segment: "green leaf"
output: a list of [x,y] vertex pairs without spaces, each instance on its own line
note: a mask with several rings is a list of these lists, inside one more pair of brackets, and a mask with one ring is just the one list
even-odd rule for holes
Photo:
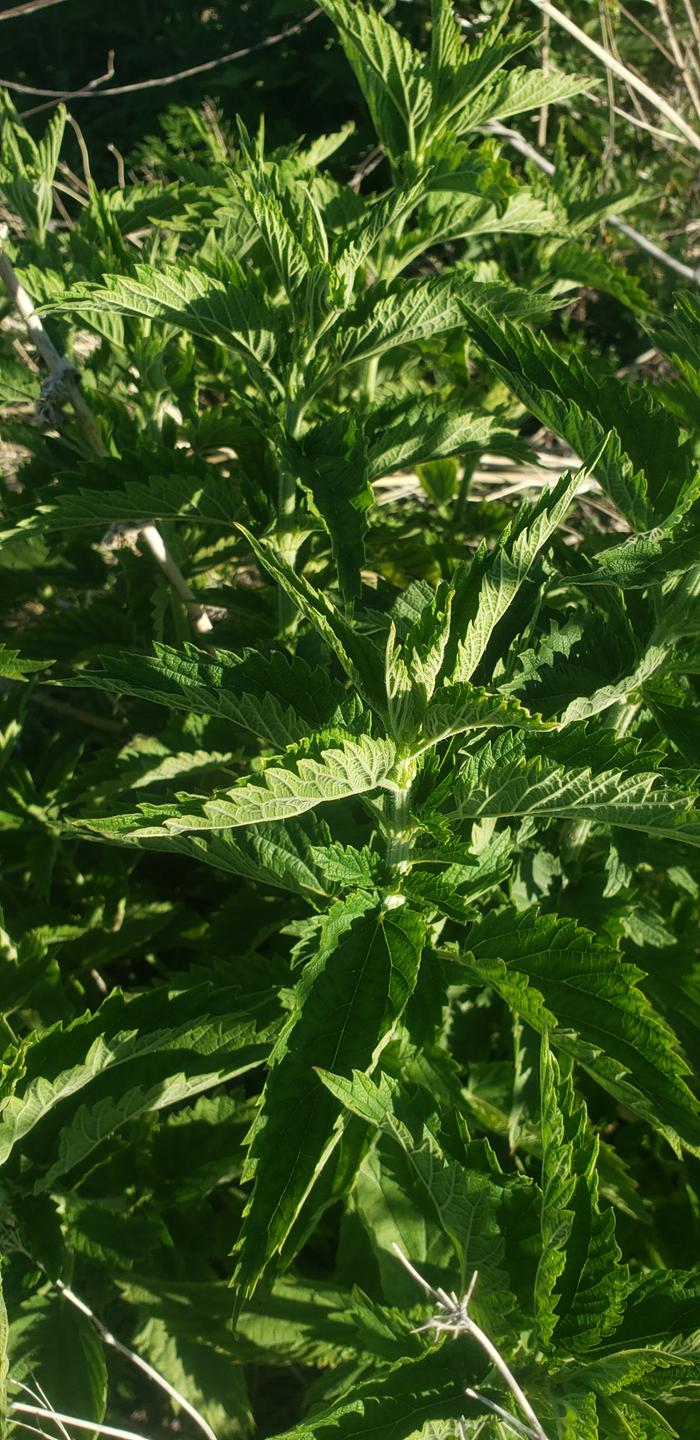
[[[256,1066],[266,1057],[274,1012],[267,1000],[250,1006],[248,1012],[231,986],[214,991],[208,983],[180,991],[165,985],[127,1001],[114,991],[93,1014],[89,1012],[63,1029],[58,1027],[37,1033],[19,1046],[14,1061],[21,1070],[21,1079],[8,1068],[0,1094],[0,1164],[6,1164],[15,1149],[32,1133],[32,1157],[46,1167],[54,1161],[60,1174],[137,1111],[158,1108],[159,1097],[168,1097],[167,1083],[173,1081],[176,1100],[184,1086],[191,1095]],[[79,1110],[82,1091],[90,1090],[84,1111]],[[148,1088],[142,1096],[139,1086]]]
[[[657,771],[642,771],[636,764],[625,769],[617,767],[601,768],[600,761],[593,765],[573,765],[568,758],[557,764],[556,750],[547,751],[543,734],[540,754],[531,754],[521,733],[486,741],[469,754],[458,778],[450,783],[448,813],[454,821],[530,815],[545,818],[561,817],[576,821],[584,819],[683,841],[697,847],[700,843],[700,823],[694,797],[667,784]],[[586,735],[581,730],[581,759],[586,759]],[[439,792],[435,792],[434,807],[439,802]]]
[[[146,1318],[134,1338],[135,1348],[194,1408],[213,1430],[218,1440],[236,1440],[251,1433],[254,1423],[248,1397],[244,1368],[234,1363],[231,1357],[220,1353],[212,1346],[185,1335],[171,1333],[162,1318]],[[173,1401],[173,1408],[176,1414],[182,1409]]]
[[49,667],[55,662],[51,660],[34,660],[23,658],[18,650],[10,649],[4,644],[0,642],[0,676],[15,681],[25,682],[30,675]]
[[403,36],[374,9],[348,0],[322,0],[323,8],[339,29],[344,49],[356,75],[369,109],[380,142],[395,161],[415,154],[417,132],[430,111],[431,88],[423,73],[422,57]]
[[431,746],[451,736],[475,729],[490,728],[514,728],[534,731],[551,728],[550,724],[537,715],[531,713],[518,701],[464,681],[440,687],[430,702],[422,721],[420,739],[424,746]]
[[157,267],[137,263],[133,278],[123,275],[104,275],[104,286],[82,283],[60,299],[43,308],[89,317],[94,312],[113,313],[163,321],[207,340],[216,340],[235,351],[256,370],[266,370],[275,352],[276,325],[273,313],[232,270],[227,283],[190,265],[163,264]]
[[153,834],[145,835],[139,832],[128,836],[128,842],[140,849],[167,852],[188,857],[230,875],[234,875],[267,889],[276,889],[318,900],[326,900],[332,892],[322,875],[322,868],[310,863],[310,837],[295,831],[295,821],[288,821],[283,825],[260,825],[241,835],[228,830],[212,831],[201,834],[173,834],[162,828]]
[[700,1273],[665,1269],[650,1271],[638,1277],[630,1290],[622,1319],[612,1340],[615,1345],[626,1347],[660,1346],[672,1335],[688,1336],[700,1329]]
[[292,298],[309,271],[309,261],[286,217],[279,198],[266,183],[264,171],[258,167],[253,185],[244,183],[242,192],[246,203],[252,214],[272,262],[280,284],[288,297]]
[[542,1252],[535,1283],[535,1312],[542,1342],[576,1350],[591,1348],[618,1325],[623,1313],[625,1296],[628,1286],[626,1268],[620,1265],[621,1253],[615,1239],[615,1222],[612,1208],[601,1213],[598,1203],[598,1138],[589,1130],[585,1106],[575,1098],[571,1074],[562,1076],[545,1031],[542,1036],[540,1073],[542,1156]]
[[401,469],[406,469],[455,454],[462,456],[480,455],[486,451],[525,458],[525,449],[517,436],[501,428],[502,422],[495,416],[472,411],[466,411],[435,396],[428,395],[394,407],[369,412],[367,422],[369,479],[374,481]]
[[8,1344],[9,1338],[8,1316],[3,1293],[2,1274],[0,1269],[0,1427],[4,1433],[6,1421],[7,1391],[7,1382],[9,1366]]
[[360,893],[333,909],[323,924],[319,946],[295,987],[293,1011],[274,1049],[259,1115],[251,1132],[245,1177],[255,1182],[244,1220],[236,1278],[238,1310],[268,1271],[340,1137],[339,1107],[315,1074],[315,1067],[330,1067],[348,1075],[355,1068],[370,1072],[393,1034],[399,1018],[415,986],[424,938],[422,920],[407,909],[380,911],[371,897]]
[[240,527],[260,563],[293,600],[296,606],[326,642],[353,683],[371,706],[383,713],[385,706],[382,662],[375,645],[357,630],[336,608],[325,592],[314,589],[304,577],[297,574],[276,551],[270,543],[257,539],[241,525]]
[[303,659],[276,651],[267,656],[256,650],[204,652],[188,641],[180,650],[155,642],[153,656],[124,652],[99,656],[99,669],[79,673],[66,684],[105,690],[112,694],[129,695],[180,711],[217,718],[280,749],[298,742],[311,731],[344,725],[353,720],[355,707],[342,684],[323,671],[311,668]]
[[697,1154],[700,1143],[700,1117],[697,1104],[685,1080],[689,1068],[679,1052],[676,1038],[639,988],[642,972],[623,961],[619,954],[574,921],[555,916],[505,909],[475,922],[466,936],[467,951],[460,962],[483,984],[490,985],[520,1017],[541,1034],[548,1031],[553,1045],[571,1055],[615,1098],[660,1130],[676,1151],[682,1143]]
[[40,244],[44,243],[54,204],[53,186],[65,129],[67,114],[65,106],[61,104],[57,107],[37,148],[36,205],[38,240]]
[[466,134],[492,120],[500,120],[571,98],[590,87],[592,82],[584,77],[573,75],[569,76],[553,73],[546,75],[539,70],[516,67],[496,76],[480,89],[478,95],[469,97],[469,102],[454,120],[456,134]]
[[447,677],[453,682],[464,682],[470,679],[482,658],[495,628],[508,610],[541,550],[564,519],[580,485],[596,462],[592,460],[573,475],[567,472],[551,492],[545,492],[533,506],[523,506],[511,526],[507,528],[492,551],[488,551],[482,546],[469,567],[458,574],[455,584],[452,635],[456,643],[453,662]]
[[90,1321],[66,1301],[58,1297],[36,1296],[24,1301],[9,1328],[9,1356],[13,1381],[30,1383],[38,1376],[48,1402],[56,1411],[99,1422],[104,1418],[107,1399],[107,1373],[102,1343]]
[[393,348],[412,345],[443,335],[464,325],[466,305],[478,313],[492,305],[504,314],[534,314],[550,307],[544,296],[530,294],[515,287],[496,283],[477,283],[458,271],[435,278],[406,280],[402,276],[391,282],[374,284],[351,310],[344,313],[326,338],[324,359],[320,362],[317,374],[312,376],[308,388],[313,393],[348,367],[381,355]]
[[375,501],[368,477],[366,447],[363,430],[351,413],[337,417],[308,431],[300,442],[288,441],[286,448],[288,464],[301,484],[310,494],[314,507],[321,517],[329,534],[341,592],[345,601],[357,598],[361,595],[360,571],[364,562],[364,540],[367,527],[367,513]]
[[[154,471],[166,463],[162,454],[126,452],[117,460],[106,457],[90,461],[89,486],[79,483],[86,478],[86,466],[75,473],[62,473],[60,494],[52,484],[34,495],[25,515],[20,515],[13,526],[0,533],[0,541],[7,543],[15,537],[18,529],[45,534],[85,530],[103,536],[112,532],[115,524],[132,524],[137,530],[150,520],[193,522],[230,529],[237,509],[230,485],[213,474],[203,476],[199,465],[174,460],[169,463],[170,472],[166,477]],[[141,479],[123,480],[126,467],[142,475]],[[100,482],[112,481],[116,488],[108,488],[106,483],[95,484],[99,472]]]
[[386,781],[394,765],[396,754],[394,742],[363,736],[359,738],[338,737],[337,742],[327,748],[317,744],[315,756],[309,746],[300,747],[297,754],[288,751],[287,764],[271,762],[261,773],[260,779],[245,780],[232,789],[213,793],[210,797],[180,795],[178,803],[160,805],[142,804],[139,812],[102,819],[90,819],[77,822],[94,832],[119,841],[129,841],[210,830],[222,830],[289,819],[325,803],[371,792]]
[[[409,589],[402,598],[401,605],[394,609],[401,634],[392,620],[385,651],[385,681],[389,722],[392,733],[399,739],[413,736],[433,695],[444,660],[449,634],[452,593],[443,581],[432,593],[420,594]],[[412,618],[408,620],[409,598],[415,593],[418,602]]]
[[374,1440],[421,1440],[427,1433],[424,1427],[445,1420],[456,1421],[465,1410],[464,1384],[465,1372],[456,1355],[443,1350],[440,1355],[431,1354],[415,1361],[393,1365],[389,1370],[355,1382],[350,1390],[317,1409],[312,1417],[278,1433],[272,1440],[357,1440],[358,1435],[367,1434]]
[[666,519],[676,508],[680,495],[694,473],[694,459],[691,445],[670,413],[647,390],[633,391],[619,379],[608,375],[601,384],[575,354],[565,357],[556,352],[546,337],[523,329],[517,330],[506,320],[496,320],[482,308],[478,313],[463,302],[463,310],[470,330],[497,373],[539,419],[567,441],[576,454],[585,456],[598,446],[603,435],[613,432],[612,439],[597,455],[589,468],[636,530]]
[[481,1279],[472,1309],[494,1333],[503,1333],[507,1327],[506,1316],[515,1304],[505,1267],[505,1248],[502,1230],[505,1219],[502,1188],[495,1161],[483,1143],[470,1146],[463,1166],[444,1153],[433,1123],[423,1120],[400,1091],[398,1083],[385,1074],[376,1081],[355,1071],[351,1079],[319,1069],[324,1085],[347,1109],[389,1137],[401,1149],[417,1182],[453,1249],[458,1272],[453,1288],[463,1294],[475,1269]]

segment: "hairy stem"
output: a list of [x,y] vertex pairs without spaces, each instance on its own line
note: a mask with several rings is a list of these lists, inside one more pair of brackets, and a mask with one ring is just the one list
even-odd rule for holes
[[406,790],[389,793],[386,814],[388,831],[386,856],[388,868],[399,873],[404,873],[409,869],[410,845],[409,808],[410,800],[410,787]]
[[[278,475],[277,516],[277,542],[279,554],[290,567],[294,568],[298,551],[296,535],[296,502],[297,490],[296,477],[284,465],[280,465]],[[304,411],[307,403],[305,398],[288,399],[284,426],[291,440],[298,439],[302,429]],[[293,627],[296,617],[296,608],[290,596],[280,587],[278,594],[278,628],[280,636],[288,635]]]
[[394,786],[387,793],[385,805],[385,819],[387,834],[386,860],[388,868],[396,876],[404,874],[410,869],[410,858],[413,841],[411,815],[412,792],[416,773],[417,763],[415,757],[398,760],[393,776]]

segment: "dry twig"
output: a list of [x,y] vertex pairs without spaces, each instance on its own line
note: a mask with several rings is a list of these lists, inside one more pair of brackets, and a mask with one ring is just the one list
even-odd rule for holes
[[601,61],[609,71],[616,75],[641,95],[667,118],[685,137],[700,152],[700,135],[667,100],[624,64],[607,49],[592,38],[565,14],[548,0],[531,0],[538,10],[552,19]]
[[19,4],[1,12],[0,13],[0,22],[6,20],[14,18],[18,18],[58,4],[64,3],[64,0],[25,0],[25,3]]
[[[614,227],[660,263],[696,284],[700,284],[700,270],[692,268],[667,253],[635,228],[613,215],[605,218],[605,223]],[[502,136],[509,144],[526,158],[530,159],[544,173],[550,176],[555,173],[555,166],[518,132],[497,121],[491,121],[482,127],[484,131]]]
[[[433,1329],[436,1334],[445,1333],[452,1334],[455,1338],[463,1334],[468,1335],[479,1344],[505,1382],[527,1422],[521,1429],[535,1440],[547,1440],[546,1434],[535,1412],[507,1364],[491,1340],[469,1314],[468,1309],[477,1279],[477,1271],[474,1272],[466,1295],[460,1299],[455,1292],[447,1292],[440,1287],[434,1288],[420,1274],[404,1254],[395,1241],[392,1248],[405,1269],[437,1306],[437,1313],[422,1326],[420,1330]],[[500,1414],[511,1418],[504,1410]]]
[[13,80],[0,79],[0,86],[18,93],[43,97],[55,102],[76,98],[98,98],[118,96],[156,88],[166,87],[185,79],[209,72],[220,66],[245,57],[277,44],[298,33],[307,25],[324,13],[317,7],[298,21],[279,32],[251,45],[181,71],[164,76],[101,89],[103,79],[111,78],[112,70],[105,76],[73,91],[57,90],[48,88],[29,86]]

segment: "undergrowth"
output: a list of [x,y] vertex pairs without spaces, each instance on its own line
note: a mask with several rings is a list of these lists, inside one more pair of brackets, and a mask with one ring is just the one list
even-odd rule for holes
[[[342,158],[353,127],[280,146],[207,110],[179,113],[175,145],[159,141],[150,174],[111,188],[62,182],[66,109],[57,107],[38,135],[5,98],[0,177],[7,222],[0,271],[7,292],[0,355],[4,464],[2,679],[0,1207],[7,1426],[84,1423],[165,1435],[173,1406],[188,1433],[315,1440],[526,1434],[541,1440],[691,1440],[698,1398],[700,1121],[692,1082],[698,1059],[700,544],[700,302],[690,287],[669,301],[651,272],[623,263],[603,222],[649,204],[648,186],[609,187],[560,132],[553,177],[514,169],[494,127],[550,106],[586,112],[591,77],[535,65],[534,39],[502,9],[487,26],[459,27],[446,0],[434,0],[423,50],[371,5],[323,0],[366,108],[383,166],[371,184]],[[627,356],[653,351],[653,378]]]

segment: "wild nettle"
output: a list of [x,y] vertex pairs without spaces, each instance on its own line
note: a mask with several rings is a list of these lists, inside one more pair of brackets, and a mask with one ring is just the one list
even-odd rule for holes
[[[76,543],[116,522],[163,525],[166,584],[181,565],[200,602],[213,571],[245,563],[261,601],[239,642],[231,612],[213,646],[145,641],[151,611],[132,555],[89,575],[103,601],[139,618],[121,639],[104,631],[91,592],[85,606],[95,626],[59,650],[59,686],[118,699],[99,716],[104,747],[69,746],[37,779],[14,749],[28,706],[7,713],[8,831],[38,823],[72,924],[58,922],[50,888],[34,925],[16,909],[21,936],[2,931],[9,996],[0,1139],[16,1379],[23,1382],[51,1332],[54,1292],[77,1272],[132,1330],[133,1348],[195,1404],[210,1385],[219,1434],[251,1433],[246,1366],[318,1367],[305,1418],[287,1436],[416,1435],[450,1421],[451,1432],[581,1440],[683,1433],[697,1378],[698,1290],[693,1276],[627,1243],[630,1222],[647,1220],[634,1162],[611,1142],[622,1116],[664,1167],[700,1150],[700,1120],[690,1085],[692,966],[660,963],[696,926],[698,491],[693,442],[700,319],[692,300],[647,326],[681,377],[660,393],[605,375],[540,332],[563,293],[553,260],[566,225],[565,186],[544,196],[518,184],[477,127],[577,93],[579,82],[510,64],[529,39],[497,20],[468,48],[447,4],[434,0],[429,52],[420,55],[374,8],[324,0],[361,87],[389,167],[390,187],[369,202],[314,168],[336,152],[343,135],[272,157],[243,129],[206,187],[97,193],[63,241],[47,235],[46,196],[58,161],[62,116],[33,151],[8,121],[5,158],[22,164],[11,198],[40,260],[20,274],[56,326],[93,325],[103,339],[87,370],[88,418],[53,416],[62,435],[35,438],[40,497],[9,502],[8,568],[39,556],[46,610],[55,586],[75,625]],[[467,547],[464,514],[470,468],[483,453],[527,454],[515,422],[530,414],[582,459],[535,500],[486,516],[482,541]],[[377,517],[372,482],[418,466],[429,497],[451,457],[460,457],[440,498],[438,574],[392,589],[380,569],[382,524],[407,543],[414,512]],[[107,1403],[102,1333],[77,1306],[77,1352],[86,1354],[70,1412],[101,1420]],[[523,235],[536,283],[518,288],[495,262],[475,259],[476,236]],[[580,511],[581,492],[593,479],[621,516],[627,534],[590,532]],[[40,664],[28,638],[2,661],[15,680]],[[224,476],[203,458],[219,443],[236,453]],[[112,266],[101,280],[87,251],[92,238]],[[463,355],[465,336],[485,381],[475,387]],[[47,1000],[53,944],[65,963]],[[520,405],[486,403],[487,385]],[[211,415],[198,402],[217,380]]]

